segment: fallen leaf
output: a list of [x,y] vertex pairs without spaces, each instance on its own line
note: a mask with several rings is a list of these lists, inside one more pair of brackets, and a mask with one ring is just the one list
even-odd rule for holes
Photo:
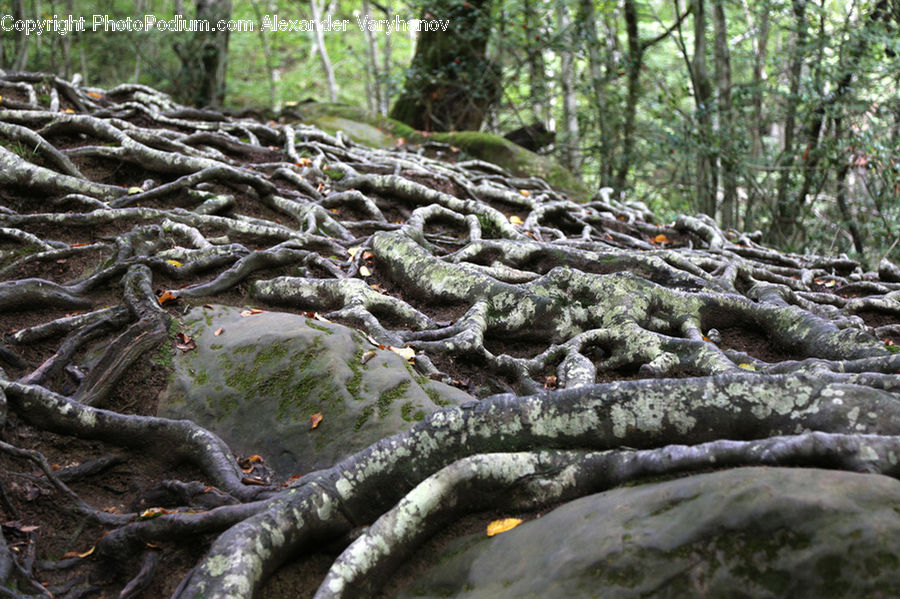
[[362,276],[367,277],[371,276],[371,271],[367,266],[363,265],[359,267],[359,272]]
[[701,335],[701,336],[704,341],[711,342],[710,338],[705,335]]
[[746,363],[741,363],[737,365],[741,368],[752,371],[755,371],[756,369],[752,364]]
[[167,259],[166,262],[171,265],[176,267],[180,267],[184,264],[174,259]]
[[665,234],[658,234],[651,240],[655,243],[666,243],[669,241]]
[[526,190],[519,190],[520,194],[524,197],[530,197],[530,191]]
[[520,225],[524,224],[524,221],[519,217],[515,215],[509,217],[509,222],[514,225]]
[[339,209],[335,209],[337,208],[333,209],[330,209],[331,212],[337,214],[339,214]]
[[377,355],[377,352],[373,350],[366,351],[368,352],[363,353],[360,359],[360,364],[366,364],[370,360]]
[[251,315],[262,313],[264,312],[263,310],[252,308],[254,309],[245,310],[240,313],[241,318],[242,317],[247,317]]
[[323,420],[323,415],[320,413],[316,413],[311,416],[309,423],[310,430],[316,429]]
[[77,557],[82,558],[87,557],[93,553],[96,548],[96,544],[88,550],[82,553],[77,553],[79,552],[71,551],[66,553],[61,557],[66,558],[72,558]]
[[167,302],[174,301],[178,299],[177,295],[173,294],[170,290],[165,290],[158,298],[158,303],[163,304]]
[[86,95],[90,97],[96,99],[100,99],[102,95],[96,92],[87,92]]
[[[165,508],[155,507],[153,508],[149,508],[145,510],[138,516],[138,520],[146,520],[155,518],[167,514],[176,513],[171,510]],[[80,557],[84,557],[90,553],[84,555],[80,555]],[[92,547],[91,552],[94,551]]]
[[177,335],[178,342],[176,344],[176,348],[181,350],[185,352],[190,351],[196,348],[196,344],[193,339],[184,333],[180,331]]
[[396,139],[396,144],[397,146],[401,146],[405,144],[406,142],[405,138],[401,137],[400,137]]
[[316,320],[327,323],[331,323],[332,322],[317,312],[313,312],[313,318]]
[[524,521],[518,518],[507,518],[505,519],[495,520],[488,525],[486,531],[487,536],[491,537],[501,533],[506,532],[516,527]]
[[220,336],[224,331],[224,329],[223,328],[219,328],[214,332],[214,336]]
[[70,108],[68,108],[64,110],[65,113],[70,114],[74,114],[75,112],[76,111]]
[[70,244],[70,248],[76,248],[85,247],[89,245],[89,243],[85,242],[78,242],[80,243]]
[[267,484],[266,482],[258,478],[242,477],[241,482],[245,484],[261,486],[266,486]]
[[348,250],[347,251],[351,258],[355,258],[356,254],[363,248],[360,246],[356,246],[354,247],[348,248]]
[[544,388],[547,389],[555,389],[557,386],[557,375],[550,375],[545,377]]
[[389,346],[388,349],[393,352],[399,355],[405,359],[409,361],[414,360],[415,352],[412,348],[408,347],[400,348],[392,346]]
[[370,251],[367,250],[363,252],[362,257],[365,260],[370,260],[374,258],[374,254]]

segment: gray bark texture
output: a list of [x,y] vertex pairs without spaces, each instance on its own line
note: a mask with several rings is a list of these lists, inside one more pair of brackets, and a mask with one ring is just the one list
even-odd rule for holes
[[[642,203],[611,200],[607,188],[587,203],[576,203],[537,177],[517,178],[494,165],[457,155],[454,162],[439,161],[428,144],[377,151],[299,122],[264,123],[181,106],[153,89],[131,83],[107,90],[82,89],[50,76],[0,75],[0,414],[5,425],[0,500],[6,522],[13,522],[27,488],[37,489],[99,531],[91,554],[47,557],[38,544],[21,553],[0,542],[0,578],[26,596],[48,596],[38,581],[71,568],[68,590],[53,586],[55,596],[104,588],[128,597],[147,588],[185,598],[274,596],[264,586],[280,566],[327,545],[338,555],[315,594],[317,598],[370,596],[429,537],[459,515],[508,508],[535,510],[644,479],[750,465],[812,466],[897,476],[900,435],[900,269],[886,261],[872,274],[848,258],[785,254],[757,244],[760,235],[720,230],[709,216],[685,216],[660,225]],[[403,351],[411,374],[465,389],[474,400],[424,414],[409,427],[323,469],[284,481],[260,473],[259,456],[239,460],[222,439],[191,421],[157,417],[155,399],[135,404],[151,373],[168,374],[173,355],[194,349],[178,322],[190,309],[212,303],[300,314],[353,327],[376,348]],[[112,509],[91,503],[89,486],[71,484],[72,468],[55,469],[30,438],[52,436],[171,465],[150,475],[172,500]],[[64,99],[58,112],[36,102],[50,86]],[[183,577],[177,587],[154,586],[159,571]],[[3,534],[30,534],[29,527],[4,523]],[[194,567],[176,569],[175,553]]]

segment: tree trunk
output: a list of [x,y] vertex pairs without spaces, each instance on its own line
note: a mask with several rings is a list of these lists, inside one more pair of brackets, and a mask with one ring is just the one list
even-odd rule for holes
[[596,19],[593,0],[580,0],[578,7],[578,20],[581,31],[581,38],[586,45],[588,52],[590,78],[594,94],[593,103],[596,109],[598,146],[599,144],[598,157],[600,163],[599,182],[600,187],[605,187],[612,184],[612,168],[614,159],[610,149],[610,144],[612,133],[612,128],[608,122],[610,112],[608,86],[608,82],[603,71],[603,59],[601,53],[601,48],[597,33]]
[[795,160],[794,139],[797,109],[799,104],[800,83],[807,32],[805,11],[806,7],[805,0],[792,0],[792,8],[796,23],[796,30],[792,47],[789,71],[789,94],[785,113],[784,128],[784,143],[781,160],[779,162],[780,171],[776,194],[776,202],[775,211],[769,233],[769,238],[775,243],[783,244],[789,241],[793,235],[799,210],[796,200],[789,197],[789,192]]
[[713,0],[713,9],[715,33],[715,73],[718,95],[717,104],[719,128],[718,135],[720,142],[720,170],[722,179],[723,193],[721,208],[721,221],[724,228],[736,228],[738,210],[736,189],[737,185],[735,169],[736,150],[732,139],[732,120],[731,71],[727,24],[722,0]]
[[716,184],[717,178],[712,137],[712,87],[709,80],[706,62],[706,20],[704,0],[692,0],[692,9],[694,17],[694,55],[692,61],[692,73],[695,103],[697,108],[697,120],[698,142],[695,179],[696,203],[700,211],[715,218],[716,208]]
[[[315,30],[316,43],[321,60],[324,73],[326,77],[329,94],[329,98],[332,103],[337,102],[338,97],[337,92],[337,85],[335,79],[334,73],[325,43],[324,36],[321,28],[316,27]],[[322,21],[321,9],[317,0],[310,0],[310,5],[314,20],[318,23]]]
[[[28,39],[24,30],[15,31],[15,53],[12,64],[12,71],[25,71],[28,60],[28,50],[29,52]],[[13,17],[15,21],[23,21],[26,19],[25,0],[14,0],[13,5]]]
[[[265,31],[259,27],[259,32],[260,40],[263,51],[266,67],[266,71],[268,86],[268,97],[269,95],[268,108],[274,110],[278,110],[276,98],[275,70],[272,58],[272,52]],[[262,12],[259,6],[259,0],[252,0],[252,6],[257,22],[261,23],[263,20]]]
[[218,107],[224,103],[225,93],[227,54],[229,35],[228,31],[213,31],[217,22],[230,19],[232,8],[231,0],[198,0],[196,4],[196,19],[210,23],[210,31],[201,31],[193,34],[184,41],[175,44],[175,51],[181,61],[182,66],[177,78],[178,95],[193,105],[198,107],[209,106]]
[[619,189],[623,189],[627,181],[627,176],[631,166],[634,141],[634,125],[636,117],[636,110],[639,93],[639,80],[644,48],[639,36],[638,19],[637,9],[634,0],[624,0],[624,13],[628,43],[627,66],[626,70],[627,78],[627,85],[625,114],[622,132],[622,151],[615,186]]
[[[374,32],[366,28],[365,33],[367,40],[366,50],[367,98],[369,110],[373,112],[380,112],[382,104],[381,81],[381,77],[377,61],[378,57],[377,44]],[[363,0],[363,15],[371,15],[371,10],[369,0]]]
[[531,106],[533,118],[545,126],[549,126],[550,117],[544,55],[543,49],[546,44],[547,33],[541,25],[544,21],[543,17],[535,12],[535,7],[532,0],[525,0],[523,4],[524,19],[527,39],[526,46]]
[[579,147],[580,143],[575,85],[574,62],[572,48],[575,44],[572,25],[567,4],[561,0],[557,0],[556,8],[558,28],[564,37],[566,47],[560,50],[560,71],[559,76],[562,95],[562,101],[564,128],[561,138],[562,163],[576,174],[580,167]]
[[424,12],[423,18],[449,20],[446,31],[421,32],[402,93],[394,105],[390,116],[417,129],[433,131],[466,130],[479,129],[489,109],[500,97],[502,89],[500,69],[486,56],[488,40],[491,32],[490,0],[477,0],[461,3],[450,0],[435,0]]

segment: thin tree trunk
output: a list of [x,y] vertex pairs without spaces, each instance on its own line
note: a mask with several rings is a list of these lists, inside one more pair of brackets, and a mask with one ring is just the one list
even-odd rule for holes
[[[367,39],[366,52],[367,65],[366,72],[367,76],[366,80],[367,84],[367,98],[369,109],[373,112],[379,112],[382,106],[381,81],[377,59],[378,58],[377,45],[374,32],[366,28],[365,33]],[[363,15],[371,15],[370,5],[368,0],[363,0]]]
[[[268,92],[269,99],[268,104],[269,108],[277,111],[276,98],[275,71],[272,56],[271,48],[265,33],[262,28],[259,28],[259,34],[261,43],[263,50],[269,91]],[[252,6],[257,22],[261,23],[263,19],[262,11],[259,6],[259,0],[252,0]]]
[[607,121],[609,117],[610,108],[609,103],[608,84],[603,72],[603,60],[600,43],[597,35],[596,20],[593,0],[579,0],[578,19],[581,28],[582,38],[588,49],[589,69],[594,96],[594,104],[596,108],[597,130],[599,149],[599,161],[602,166],[600,170],[600,187],[606,187],[612,183],[611,168],[614,159],[610,150],[610,127]]
[[[324,71],[326,76],[330,101],[336,103],[338,98],[337,91],[337,85],[335,79],[333,70],[324,41],[324,36],[320,28],[316,26],[315,31],[316,42]],[[314,21],[321,22],[321,9],[317,0],[310,0],[310,4]]]
[[[28,38],[25,34],[24,30],[15,31],[15,55],[12,64],[12,71],[24,71],[27,65],[29,48],[28,43]],[[25,3],[24,0],[14,0],[13,5],[13,17],[15,21],[20,22],[26,19]]]
[[692,72],[695,103],[696,102],[699,139],[699,146],[697,150],[695,179],[696,199],[700,211],[715,218],[716,206],[716,172],[712,142],[712,128],[711,115],[712,89],[709,79],[706,62],[706,20],[704,0],[692,0],[692,8],[694,16],[694,55],[692,61]]
[[720,158],[723,193],[721,212],[722,225],[726,228],[733,228],[737,226],[737,218],[738,208],[737,203],[735,163],[736,152],[733,144],[732,125],[731,71],[727,24],[722,0],[713,0],[713,9],[715,33],[715,75],[717,83],[717,102],[719,129],[718,134],[721,144]]
[[625,115],[622,133],[622,152],[615,184],[618,189],[623,189],[627,181],[627,176],[631,166],[634,141],[634,127],[639,90],[639,81],[644,49],[639,36],[637,9],[634,0],[624,0],[624,12],[628,44],[627,65],[626,71],[627,83]]
[[550,119],[544,56],[543,49],[546,41],[543,37],[547,34],[540,25],[543,21],[542,16],[536,13],[534,4],[532,0],[524,0],[523,7],[527,39],[526,48],[528,66],[529,86],[531,93],[531,108],[534,119],[548,127]]
[[[564,127],[564,133],[562,137],[562,151],[563,163],[571,170],[577,174],[579,167],[579,132],[577,116],[577,106],[574,79],[574,65],[573,54],[570,48],[566,48],[560,51],[560,72],[559,76],[562,94],[562,100]],[[562,0],[557,0],[556,8],[559,31],[565,35],[568,46],[572,44],[572,26],[567,4]]]
[[[865,259],[865,249],[862,236],[853,214],[847,202],[848,189],[847,178],[852,157],[844,155],[836,175],[836,202],[839,208],[843,222],[850,234],[855,249],[861,259]],[[834,119],[834,139],[836,147],[841,145],[843,134],[843,119],[839,117]]]
[[796,22],[796,30],[792,46],[789,70],[789,94],[785,113],[784,128],[784,145],[781,159],[779,162],[780,170],[776,193],[776,205],[769,236],[774,242],[783,244],[792,237],[797,213],[795,201],[790,198],[788,193],[791,182],[794,159],[794,133],[797,109],[799,102],[800,80],[802,70],[804,49],[807,33],[806,29],[805,0],[792,0],[792,7]]
[[[393,93],[393,86],[391,76],[392,70],[391,53],[392,49],[391,42],[391,36],[385,36],[383,39],[384,47],[383,64],[382,71],[384,79],[383,84],[383,92],[381,100],[380,111],[382,115],[387,115],[389,110]],[[391,0],[385,0],[384,4],[386,17],[390,22],[393,18],[393,12],[391,4]]]

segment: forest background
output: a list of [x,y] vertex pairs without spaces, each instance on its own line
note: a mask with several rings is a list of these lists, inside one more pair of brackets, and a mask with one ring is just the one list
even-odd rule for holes
[[[542,126],[556,133],[554,143],[535,148],[571,169],[592,190],[609,187],[629,200],[641,200],[666,221],[680,213],[708,213],[724,227],[760,232],[762,240],[788,251],[846,254],[873,268],[884,257],[897,261],[900,225],[900,1],[613,0],[424,0],[196,1],[2,1],[0,9],[5,18],[0,37],[0,69],[53,72],[69,79],[78,73],[86,85],[109,86],[132,81],[163,89],[187,104],[258,110],[271,118],[287,110],[301,113],[308,99],[361,106],[424,130],[477,129],[501,134],[526,126]],[[149,15],[171,22],[174,17],[232,19],[233,32],[211,36],[188,32],[90,27],[95,14],[114,22]],[[11,25],[31,19],[60,23],[70,15],[87,19],[86,31],[29,33]],[[447,32],[414,32],[416,19],[450,20]],[[347,22],[340,30],[309,31],[313,21]]]

